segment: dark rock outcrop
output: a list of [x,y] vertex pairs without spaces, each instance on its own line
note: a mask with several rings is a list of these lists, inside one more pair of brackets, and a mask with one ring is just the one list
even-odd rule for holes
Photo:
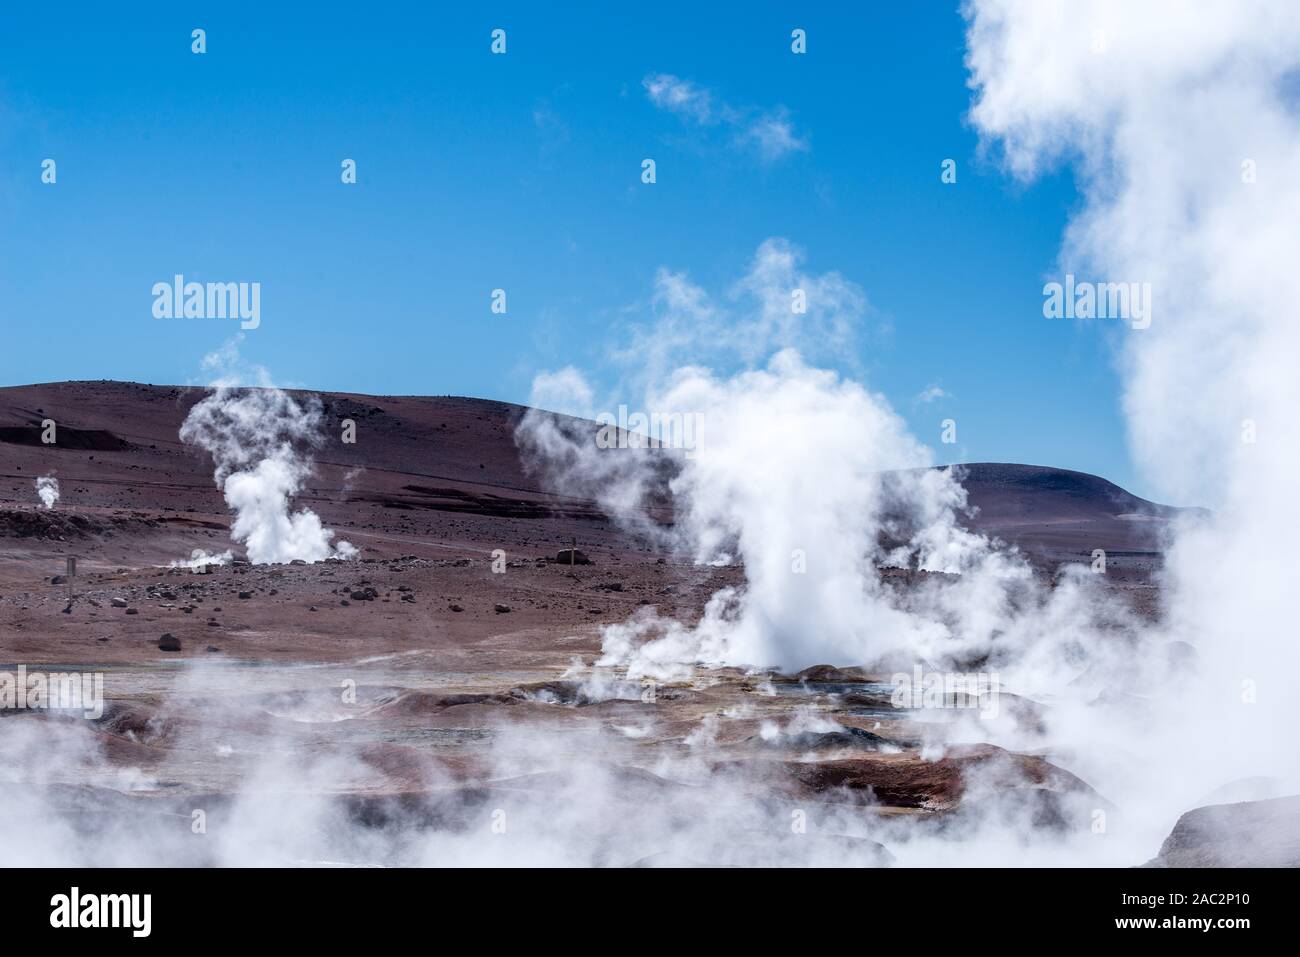
[[1155,858],[1147,863],[1147,867],[1300,867],[1300,795],[1265,800],[1206,806],[1189,811],[1181,816]]

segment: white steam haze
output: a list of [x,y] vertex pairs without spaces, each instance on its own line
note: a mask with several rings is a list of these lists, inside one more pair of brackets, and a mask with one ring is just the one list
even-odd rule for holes
[[[319,517],[308,508],[292,511],[292,500],[314,468],[309,451],[320,443],[323,412],[318,397],[306,396],[301,401],[271,385],[264,372],[259,387],[241,387],[228,378],[217,381],[211,394],[193,407],[181,427],[179,438],[210,453],[215,465],[214,480],[235,516],[231,530],[232,540],[245,546],[250,563],[284,563],[299,559],[311,563],[334,557],[349,558],[357,551],[348,541],[333,542],[335,532],[324,527]],[[210,366],[230,361],[233,345],[222,358],[210,357],[204,364]]]
[[[237,793],[167,796],[168,766],[149,772],[115,766],[104,752],[103,738],[80,719],[44,722],[13,721],[0,741],[0,864],[40,862],[44,866],[266,866],[386,863],[422,866],[624,866],[652,856],[662,864],[714,860],[767,864],[863,865],[879,861],[860,814],[831,805],[808,814],[838,835],[834,839],[790,831],[788,810],[772,829],[770,808],[740,780],[711,772],[703,735],[649,776],[619,766],[621,743],[605,731],[550,732],[525,724],[501,726],[482,755],[489,785],[467,788],[433,758],[414,771],[431,804],[407,808],[375,785],[384,751],[351,744],[304,748],[301,738],[260,720],[269,716],[307,723],[350,722],[377,705],[385,689],[359,686],[357,707],[343,707],[332,685],[314,701],[276,700],[247,668],[193,660],[178,670],[175,687],[145,734],[166,734],[177,749],[225,753],[243,776]],[[77,768],[98,786],[102,812],[88,826],[81,815],[53,816],[43,805]],[[391,821],[387,827],[364,826],[341,799],[351,789],[363,789],[363,799]],[[157,807],[143,816],[119,813],[125,805],[113,791],[157,793]],[[545,796],[511,785],[534,776],[549,781]],[[206,814],[206,833],[191,832],[191,814],[197,808]],[[488,826],[497,814],[507,825],[501,834]],[[242,756],[263,751],[250,765]]]
[[1233,779],[1262,774],[1280,780],[1294,794],[1300,765],[1292,734],[1300,719],[1300,701],[1292,686],[1300,661],[1291,596],[1299,567],[1294,555],[1300,524],[1293,496],[1298,457],[1295,410],[1300,409],[1300,327],[1294,313],[1299,300],[1300,144],[1300,18],[1286,2],[1010,3],[969,3],[969,63],[977,99],[971,116],[983,136],[1016,175],[1029,180],[1060,162],[1073,165],[1086,202],[1065,236],[1060,271],[1091,272],[1100,280],[1151,282],[1156,303],[1150,328],[1125,334],[1121,358],[1125,408],[1134,457],[1159,490],[1176,501],[1199,501],[1215,507],[1214,519],[1179,534],[1167,559],[1164,592],[1170,636],[1190,642],[1198,651],[1197,677],[1171,676],[1150,691],[1160,703],[1157,720],[1123,745],[1138,754],[1114,783],[1175,807]]
[[[334,799],[377,775],[361,745],[298,752],[293,738],[274,742],[215,815],[214,842],[196,842],[180,827],[79,832],[19,786],[0,790],[0,859],[73,863],[273,863],[332,860],[441,864],[619,864],[649,855],[722,861],[751,842],[782,863],[864,864],[882,840],[901,864],[1139,864],[1151,858],[1184,810],[1221,801],[1300,791],[1300,699],[1291,687],[1300,665],[1289,594],[1297,575],[1296,437],[1300,223],[1300,19],[1288,3],[1069,2],[986,0],[965,4],[973,120],[989,160],[1026,182],[1062,165],[1074,171],[1082,197],[1055,267],[1095,281],[1151,283],[1154,307],[1149,329],[1114,326],[1132,454],[1163,499],[1213,506],[1214,514],[1179,527],[1166,557],[1160,622],[1140,621],[1087,569],[1072,567],[1047,584],[1016,553],[963,528],[961,470],[931,468],[933,454],[857,370],[828,367],[861,339],[872,316],[865,291],[837,272],[808,272],[799,247],[769,238],[738,281],[714,291],[669,268],[656,274],[651,319],[622,337],[621,380],[606,394],[572,365],[537,376],[532,404],[581,419],[530,411],[516,434],[522,454],[560,492],[592,498],[630,528],[702,565],[742,565],[744,582],[713,594],[699,622],[668,619],[651,607],[603,631],[601,656],[572,668],[589,701],[635,699],[644,676],[694,691],[701,663],[794,671],[813,664],[998,671],[1004,695],[994,721],[966,714],[947,742],[921,735],[926,759],[939,759],[955,738],[1042,754],[1095,789],[1061,810],[1075,827],[1038,831],[993,802],[1002,777],[971,772],[960,819],[946,831],[919,830],[912,815],[869,817],[831,799],[818,806],[822,837],[791,838],[787,805],[764,801],[759,771],[718,771],[717,740],[744,712],[708,714],[647,774],[637,774],[631,747],[648,733],[640,713],[608,732],[561,734],[520,721],[481,747],[487,785],[465,789],[432,759],[419,783],[439,795],[438,827],[400,817],[398,829],[358,827]],[[181,437],[213,455],[216,481],[236,515],[232,534],[254,562],[317,560],[351,552],[309,510],[291,511],[321,430],[321,406],[278,390],[220,384],[187,418]],[[260,727],[248,714],[340,722],[386,705],[388,688],[361,690],[361,711],[336,714],[335,682],[327,705],[270,703],[249,670],[190,663],[158,722],[203,710],[208,721],[177,722],[168,732],[239,758]],[[1,741],[0,781],[31,768],[37,784],[60,784],[59,768],[89,763],[107,788],[158,787],[106,762],[85,724],[37,730],[19,722]],[[700,417],[696,448],[596,448],[592,415],[620,407]],[[779,742],[838,728],[809,709],[761,725],[761,740]],[[1041,276],[1025,276],[1024,321],[1041,321]],[[525,774],[552,780],[548,801],[508,785]],[[510,819],[510,840],[483,836],[498,801]],[[936,572],[896,589],[882,570],[893,567]],[[791,291],[805,291],[807,313],[791,310]],[[242,680],[239,699],[220,698]]]
[[[913,436],[885,398],[852,378],[810,364],[805,354],[830,354],[854,341],[869,312],[864,291],[835,272],[812,276],[802,270],[802,251],[775,237],[761,244],[748,271],[721,296],[712,295],[684,274],[661,269],[656,280],[654,320],[629,335],[649,364],[630,370],[625,382],[645,391],[637,406],[667,416],[697,416],[699,440],[687,453],[649,448],[599,449],[589,424],[534,411],[524,418],[517,437],[527,460],[553,484],[572,494],[592,497],[634,529],[705,564],[743,564],[745,586],[719,591],[695,625],[661,618],[649,610],[606,631],[602,666],[626,667],[630,677],[679,678],[698,663],[795,669],[818,663],[940,662],[989,651],[994,637],[1008,645],[1028,639],[1027,630],[1005,625],[1011,601],[1019,597],[1041,614],[1071,602],[1077,589],[1073,584],[1045,596],[1023,595],[1030,571],[1021,560],[958,524],[967,497],[954,470],[932,469],[933,452]],[[539,408],[592,408],[594,389],[576,369],[538,375],[531,404]],[[910,602],[881,582],[880,565],[962,575],[947,587],[924,590],[924,601]],[[676,470],[666,485],[675,513],[671,529],[646,518],[665,482],[666,457]],[[740,369],[723,375],[693,362],[701,356]],[[806,292],[806,314],[791,310],[791,291]]]
[[[1118,356],[1134,459],[1169,500],[1212,504],[1215,517],[1180,527],[1167,559],[1162,624],[1139,624],[1081,573],[1067,572],[1051,590],[1035,584],[1023,562],[956,524],[966,499],[954,472],[913,471],[931,460],[881,396],[806,359],[818,343],[843,342],[866,314],[866,296],[836,274],[805,276],[798,250],[783,239],[764,242],[749,272],[722,296],[711,295],[680,272],[659,272],[653,321],[636,332],[615,408],[634,388],[647,410],[702,416],[699,447],[676,460],[670,492],[676,520],[671,532],[645,519],[663,453],[640,448],[604,455],[580,426],[538,413],[523,422],[519,442],[539,470],[568,491],[593,497],[635,527],[708,563],[743,562],[745,584],[716,593],[697,624],[666,620],[649,610],[606,630],[600,665],[665,679],[686,675],[698,663],[797,669],[811,664],[994,661],[1014,689],[1053,701],[1052,753],[1123,809],[1123,842],[1098,842],[1080,853],[1097,862],[1136,863],[1152,855],[1179,814],[1253,778],[1287,794],[1300,786],[1300,756],[1290,739],[1300,708],[1288,685],[1300,665],[1288,597],[1297,569],[1295,409],[1300,408],[1297,242],[1300,202],[1299,20],[1286,3],[1176,4],[997,2],[967,4],[974,121],[989,157],[1025,180],[1061,162],[1073,166],[1085,201],[1063,238],[1059,269],[1106,282],[1151,283],[1155,305],[1150,329],[1127,329]],[[959,573],[899,595],[881,587],[877,564]],[[589,407],[596,390],[572,368],[538,378],[539,404],[567,382]],[[1040,277],[1027,277],[1025,313],[1038,319]],[[793,289],[808,290],[808,315],[790,309]],[[1173,642],[1188,642],[1196,652],[1188,668]],[[802,550],[807,573],[793,571]]]
[[194,549],[191,554],[191,558],[187,560],[172,560],[167,567],[197,570],[210,566],[222,566],[231,562],[234,557],[233,553],[230,549],[220,553],[210,553],[203,549]]
[[60,497],[59,481],[52,475],[38,477],[35,481],[36,493],[45,509],[52,509]]

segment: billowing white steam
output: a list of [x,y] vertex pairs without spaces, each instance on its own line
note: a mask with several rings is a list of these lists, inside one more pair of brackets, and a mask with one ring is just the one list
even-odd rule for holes
[[249,560],[255,564],[297,561],[315,562],[334,557],[349,558],[357,552],[348,542],[331,543],[335,532],[325,528],[316,514],[309,509],[291,510],[291,498],[300,491],[313,466],[305,450],[319,442],[322,411],[319,400],[312,396],[301,403],[282,390],[270,387],[246,388],[218,385],[212,394],[194,406],[180,429],[180,439],[209,451],[215,461],[215,481],[235,515],[231,533],[232,539],[245,545]]
[[52,509],[57,502],[60,496],[59,484],[56,478],[51,475],[38,477],[35,481],[36,492],[45,509]]
[[[1292,313],[1300,294],[1294,227],[1300,214],[1300,113],[1293,102],[1300,57],[1300,22],[1283,3],[1183,4],[977,0],[966,5],[978,127],[1026,177],[1058,157],[1077,162],[1087,204],[1068,234],[1060,266],[1099,282],[1151,282],[1155,307],[1151,328],[1124,332],[1125,397],[1136,456],[1172,499],[1216,505],[1216,519],[1182,532],[1168,561],[1167,624],[1141,627],[1103,600],[1093,575],[1068,573],[1054,589],[1036,587],[1019,562],[957,526],[964,498],[957,476],[936,469],[883,401],[855,382],[812,367],[814,345],[866,311],[861,292],[835,275],[803,276],[793,247],[771,240],[731,294],[715,299],[680,274],[660,273],[655,322],[631,339],[640,368],[605,410],[637,395],[648,411],[698,413],[705,423],[695,450],[595,449],[591,425],[540,414],[525,417],[520,443],[567,491],[590,495],[703,562],[744,561],[746,584],[715,595],[700,624],[666,621],[648,612],[605,633],[605,662],[635,674],[672,673],[701,660],[787,666],[970,654],[1002,670],[1004,688],[1055,693],[1046,715],[1052,758],[1093,784],[1116,812],[1078,837],[1032,844],[1024,830],[990,826],[954,837],[919,837],[910,816],[890,819],[891,845],[909,863],[1138,863],[1152,856],[1179,813],[1236,779],[1267,774],[1295,790],[1299,698],[1291,692],[1300,650],[1291,633],[1292,545],[1300,536],[1293,496],[1300,331]],[[750,781],[725,782],[700,761],[701,787],[618,802],[608,766],[586,767],[593,754],[617,755],[609,741],[527,733],[496,751],[501,779],[532,770],[564,770],[558,802],[509,811],[521,844],[488,838],[480,817],[462,840],[441,830],[399,837],[404,861],[435,862],[619,863],[665,848],[689,854],[708,841],[737,844],[753,820]],[[172,838],[178,854],[244,864],[308,857],[327,834],[333,858],[369,859],[369,833],[333,819],[322,795],[368,773],[347,753],[284,771],[283,747],[239,798],[233,825],[210,844]],[[311,411],[268,394],[245,405],[231,392],[195,422],[217,461],[220,486],[236,475],[278,491],[281,516],[300,482],[260,463],[285,460],[281,442],[240,437],[263,419],[295,441],[314,433]],[[33,795],[9,787],[3,849],[16,860],[86,861],[85,850]],[[2,768],[60,768],[72,761],[49,761],[49,736],[8,735],[21,757]],[[882,583],[878,563],[954,571],[893,595]],[[106,839],[97,831],[94,862],[134,864],[157,843]],[[571,369],[538,387],[569,390],[575,412],[597,411],[594,392]],[[1193,643],[1197,656],[1171,667],[1169,640]],[[791,319],[790,293],[809,290],[807,320]],[[719,716],[683,741],[704,753]],[[1038,283],[1027,278],[1026,313],[1039,315]],[[787,862],[809,842],[768,843]],[[656,519],[671,501],[677,525],[668,531]],[[607,696],[620,696],[620,681],[607,675]],[[678,766],[661,768],[666,778],[688,780]]]
[[1165,495],[1215,506],[1215,519],[1181,534],[1168,557],[1165,593],[1171,636],[1197,648],[1199,678],[1168,671],[1142,690],[1161,704],[1140,734],[1117,734],[1103,744],[1094,725],[1088,732],[1093,748],[1138,754],[1115,783],[1183,806],[1233,778],[1267,775],[1300,784],[1300,750],[1293,744],[1300,703],[1291,685],[1300,665],[1293,598],[1300,527],[1294,479],[1300,460],[1297,438],[1300,273],[1295,264],[1300,252],[1300,112],[1295,81],[1300,69],[1300,17],[1288,2],[1080,2],[1065,4],[976,0],[969,4],[969,63],[977,96],[972,118],[991,145],[1001,146],[1011,170],[1028,179],[1058,160],[1074,164],[1086,203],[1067,233],[1059,268],[1103,282],[1150,282],[1154,305],[1150,328],[1123,332],[1124,401],[1135,457]]
[[[835,273],[815,278],[799,272],[799,252],[775,238],[763,243],[749,272],[720,303],[683,275],[660,271],[655,323],[632,338],[653,345],[652,366],[665,369],[704,350],[726,363],[717,343],[735,343],[730,363],[742,369],[728,376],[686,364],[657,378],[643,377],[645,410],[664,419],[699,421],[699,437],[690,449],[598,448],[590,424],[538,413],[524,417],[519,442],[531,460],[565,491],[594,497],[613,514],[689,554],[700,564],[744,564],[745,585],[716,593],[699,623],[691,627],[647,613],[606,631],[603,665],[626,665],[630,674],[670,678],[697,661],[794,669],[818,662],[864,663],[902,652],[929,658],[966,651],[960,619],[978,618],[972,598],[1002,601],[1002,584],[980,597],[967,587],[964,602],[933,601],[929,608],[904,609],[876,571],[881,564],[950,573],[975,572],[1007,585],[1027,576],[1027,570],[957,524],[966,494],[950,471],[929,469],[933,458],[882,398],[851,379],[809,365],[794,346],[815,350],[815,339],[843,341],[866,309],[863,293]],[[556,388],[567,383],[575,397],[571,407],[591,407],[592,390],[574,370],[540,376],[534,403],[560,401]],[[671,533],[646,517],[663,494],[671,500],[675,520]],[[794,290],[805,293],[806,313],[791,310]],[[768,356],[760,367],[745,367],[754,355]],[[724,327],[745,330],[744,335],[716,335]]]
[[[700,625],[690,632],[675,631],[640,651],[640,666],[658,657],[796,669],[820,661],[861,662],[900,648],[916,648],[937,642],[946,631],[939,622],[908,615],[894,606],[878,578],[876,565],[887,562],[939,570],[960,567],[979,543],[960,541],[945,518],[965,497],[946,473],[913,473],[909,482],[889,481],[886,471],[930,466],[930,451],[915,440],[881,397],[828,371],[809,368],[793,350],[779,352],[766,367],[722,379],[700,369],[684,369],[652,402],[654,408],[697,411],[704,424],[700,441],[670,484],[681,540],[699,564],[742,562],[747,580],[742,590],[717,594]],[[607,664],[629,659],[616,628],[607,647]],[[897,518],[901,544],[887,550],[880,534]],[[932,520],[922,530],[912,521],[919,516]]]
[[224,566],[233,560],[233,553],[230,549],[220,553],[209,553],[203,549],[194,549],[191,554],[191,558],[187,560],[174,560],[169,563],[169,567],[193,570],[199,570],[209,566]]
[[[1154,307],[1150,329],[1123,328],[1124,399],[1135,456],[1167,499],[1215,506],[1215,520],[1182,529],[1168,558],[1165,623],[1142,626],[1102,597],[1090,576],[1069,574],[1051,591],[1034,586],[1021,564],[956,526],[963,498],[951,475],[908,471],[882,481],[877,471],[925,464],[925,453],[898,428],[883,401],[788,354],[756,367],[751,358],[799,345],[800,326],[769,323],[745,327],[772,331],[735,348],[743,371],[722,377],[663,354],[695,356],[691,330],[735,326],[729,309],[677,274],[661,274],[657,321],[640,337],[656,373],[642,379],[649,409],[702,412],[707,427],[671,487],[678,535],[702,562],[727,557],[744,560],[746,584],[715,595],[697,627],[643,614],[606,632],[604,662],[661,675],[695,659],[755,665],[870,662],[899,649],[921,661],[943,653],[993,656],[1015,689],[1055,694],[1051,731],[1064,762],[1125,808],[1129,829],[1122,853],[1149,857],[1178,814],[1234,780],[1265,775],[1298,786],[1300,755],[1290,740],[1300,706],[1287,684],[1300,665],[1300,645],[1291,636],[1292,543],[1300,539],[1293,480],[1300,458],[1294,414],[1300,403],[1297,244],[1294,224],[1300,217],[1300,117],[1294,80],[1300,70],[1300,21],[1281,3],[1208,4],[1191,14],[1181,4],[987,2],[968,4],[976,124],[1017,174],[1030,177],[1055,160],[1076,161],[1086,205],[1066,236],[1059,269],[1103,283],[1151,283]],[[654,479],[634,455],[606,463],[569,429],[566,442],[532,443],[527,420],[523,442],[564,477],[597,476],[585,490],[609,505],[641,501]],[[746,314],[785,317],[791,290],[811,287],[794,262],[774,269],[771,242],[739,291],[756,295]],[[954,581],[931,580],[896,597],[880,587],[874,566],[891,563],[962,572]],[[1026,313],[1041,316],[1040,277],[1026,278]],[[792,554],[806,550],[806,578],[793,571]],[[1190,666],[1171,641],[1194,647]],[[883,557],[880,538],[897,544]]]

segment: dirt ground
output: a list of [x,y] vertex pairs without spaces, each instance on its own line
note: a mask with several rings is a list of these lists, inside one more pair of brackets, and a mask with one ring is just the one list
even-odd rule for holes
[[[238,795],[268,766],[293,769],[346,750],[348,770],[329,778],[332,812],[382,831],[400,802],[402,825],[470,832],[506,791],[534,802],[557,787],[554,777],[595,758],[625,806],[684,807],[699,799],[702,781],[730,780],[782,821],[791,805],[944,821],[961,805],[972,773],[1026,799],[1017,805],[1027,827],[1073,827],[1071,806],[1098,807],[1105,799],[1041,753],[1014,753],[986,744],[952,745],[938,761],[921,747],[946,740],[950,714],[901,711],[890,702],[887,676],[859,673],[842,661],[798,675],[699,670],[687,680],[656,686],[592,671],[605,625],[626,621],[644,607],[692,623],[718,588],[743,583],[743,569],[700,566],[627,535],[589,502],[551,494],[522,466],[511,435],[521,408],[471,399],[323,395],[327,432],[309,488],[296,500],[361,551],[355,560],[260,566],[237,560],[202,574],[171,563],[228,549],[230,520],[204,455],[178,441],[179,424],[202,391],[104,381],[0,389],[0,667],[101,672],[107,707],[94,721],[70,721],[91,743],[40,781],[42,800],[70,815],[93,806],[129,819],[184,820],[197,795]],[[1021,546],[1045,580],[1063,563],[1088,561],[1094,547],[1112,552],[1112,586],[1145,615],[1155,613],[1160,530],[1173,514],[1088,475],[1017,466],[971,466],[972,526]],[[687,852],[653,839],[607,862],[733,861],[722,847]],[[0,725],[12,770],[34,740],[16,729],[65,725],[70,718],[10,711]],[[546,741],[550,756],[501,765],[499,744],[519,732]],[[835,829],[858,863],[887,863],[891,854],[879,840],[852,841]],[[40,507],[33,483],[43,474],[57,477],[62,495],[53,510]],[[356,446],[332,440],[327,431],[345,417],[359,423]],[[575,545],[591,564],[561,563],[558,553]],[[39,441],[44,419],[58,422],[58,444]],[[69,606],[68,557],[78,561]],[[223,862],[209,849],[191,862]],[[392,849],[378,858],[410,862]]]

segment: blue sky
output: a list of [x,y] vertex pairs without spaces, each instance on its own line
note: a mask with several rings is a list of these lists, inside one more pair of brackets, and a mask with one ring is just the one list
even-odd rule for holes
[[[743,273],[762,240],[780,235],[803,249],[810,274],[836,270],[866,291],[874,329],[844,363],[885,396],[942,459],[1017,461],[1089,470],[1143,493],[1126,451],[1110,327],[1043,318],[1041,286],[1055,277],[1062,229],[1079,199],[1068,173],[1019,186],[980,153],[969,124],[962,21],[955,5],[928,3],[807,11],[807,4],[745,4],[743,17],[702,4],[657,3],[630,11],[608,4],[513,4],[468,11],[432,3],[377,7],[319,4],[310,15],[253,4],[36,7],[8,3],[0,16],[0,384],[101,377],[170,384],[203,381],[200,361],[238,331],[232,321],[153,319],[151,285],[171,278],[262,283],[262,325],[246,335],[241,351],[283,384],[374,393],[459,394],[526,402],[534,373],[573,363],[600,381],[617,321],[647,312],[657,269],[683,270],[706,289],[724,289]],[[710,96],[707,122],[655,105],[642,82],[655,74],[674,74]],[[803,147],[775,157],[739,140],[756,120],[782,116]],[[959,445],[938,445],[940,419],[958,420]],[[508,314],[491,314],[490,291],[507,289]],[[507,55],[490,54],[490,31],[507,30]],[[790,30],[807,30],[808,53],[790,53]],[[657,160],[657,183],[640,184],[642,158]],[[340,183],[342,159],[357,160],[358,183]],[[958,161],[958,183],[940,183],[943,159]],[[57,184],[41,184],[42,159],[57,160]],[[193,28],[207,30],[207,53],[191,53]],[[916,396],[937,384],[948,396],[923,403]]]

